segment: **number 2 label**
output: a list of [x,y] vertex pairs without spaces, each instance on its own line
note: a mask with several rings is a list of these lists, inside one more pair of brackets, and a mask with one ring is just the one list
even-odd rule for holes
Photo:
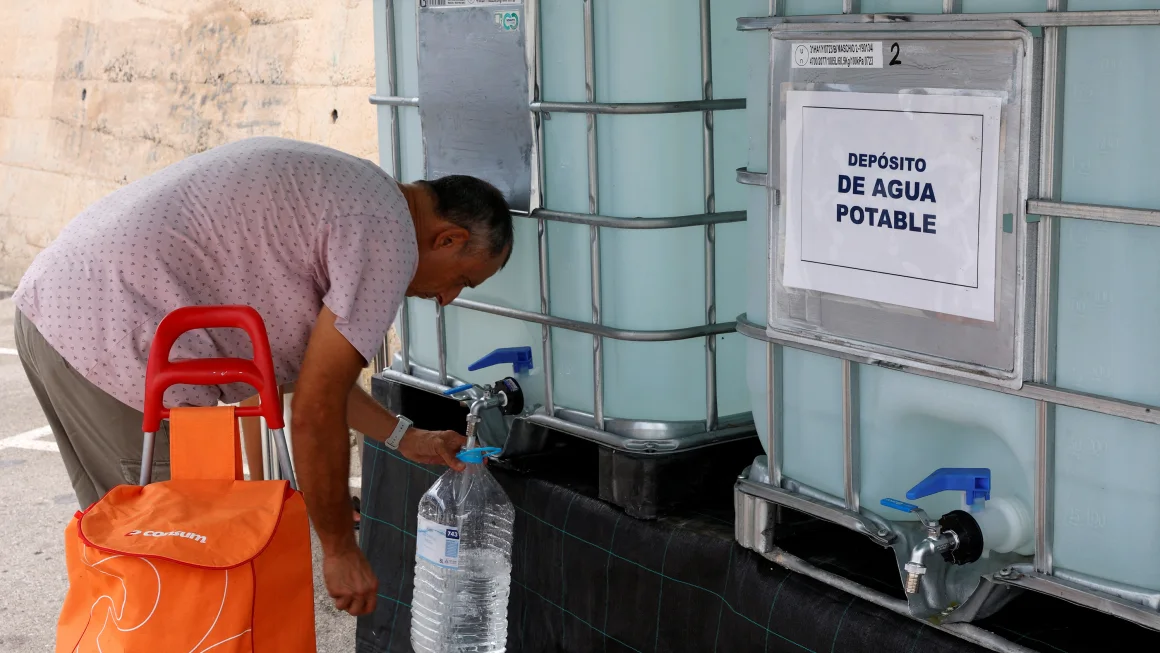
[[890,50],[894,53],[894,55],[889,64],[890,66],[896,65],[900,65],[901,63],[899,60],[900,48],[899,44],[895,41],[891,46]]

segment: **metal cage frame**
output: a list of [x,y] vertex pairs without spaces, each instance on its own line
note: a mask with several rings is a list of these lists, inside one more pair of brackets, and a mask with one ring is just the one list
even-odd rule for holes
[[[754,430],[750,413],[721,417],[718,413],[716,336],[736,332],[737,323],[716,321],[716,225],[746,221],[747,211],[716,212],[713,113],[745,109],[745,98],[714,99],[713,94],[710,0],[699,0],[700,26],[701,100],[631,103],[595,102],[595,49],[593,0],[583,0],[585,102],[551,102],[541,98],[542,75],[538,0],[524,0],[526,36],[525,54],[529,77],[529,116],[532,127],[532,168],[531,193],[528,212],[513,211],[513,217],[536,220],[540,301],[538,313],[458,297],[450,305],[540,325],[545,389],[545,412],[528,416],[528,421],[614,446],[635,433],[650,433],[649,439],[669,438],[663,445],[644,453],[659,453],[752,435]],[[704,213],[660,218],[614,217],[599,214],[596,115],[647,115],[701,112],[704,194]],[[600,228],[627,229],[669,229],[693,227],[704,227],[705,277],[704,324],[667,330],[619,329],[602,324]],[[640,342],[665,342],[701,338],[705,340],[706,382],[706,414],[701,435],[684,445],[688,423],[613,419],[604,415],[603,340],[607,339]],[[544,206],[543,162],[544,118],[552,112],[585,114],[586,118],[588,213],[554,211]],[[591,323],[551,315],[548,273],[548,221],[587,225],[589,229]],[[591,415],[555,405],[553,392],[552,327],[589,334],[593,336],[593,411]],[[371,104],[389,107],[393,174],[398,174],[401,166],[398,107],[419,107],[421,98],[398,96],[394,0],[386,0],[387,96],[371,95]],[[444,307],[436,305],[438,367],[436,382],[428,388],[449,387]],[[409,306],[404,302],[396,323],[401,346],[400,367],[405,376],[416,368],[409,359]],[[385,341],[372,366],[377,374],[390,366]],[[641,452],[641,440],[630,440],[631,449]],[[406,376],[391,378],[404,383]]]
[[[1064,406],[1160,426],[1160,407],[1054,386],[1059,220],[1080,219],[1160,227],[1160,210],[1060,202],[1060,168],[1063,68],[1066,27],[1160,25],[1160,10],[1066,11],[1066,0],[1048,0],[1047,12],[962,14],[958,0],[943,0],[943,14],[859,14],[859,0],[843,0],[843,14],[785,17],[776,0],[771,0],[769,16],[738,19],[739,31],[765,30],[785,23],[883,23],[896,24],[963,21],[1014,21],[1026,27],[1041,27],[1042,80],[1038,121],[1038,196],[1026,201],[1027,220],[1040,222],[1035,283],[1035,324],[1032,380],[1017,389],[919,367],[888,365],[892,369],[1035,400],[1036,408],[1035,498],[1034,502],[1035,546],[1033,565],[1015,565],[992,575],[991,581],[1044,593],[1160,631],[1160,592],[1128,586],[1056,568],[1053,561],[1055,434],[1055,406]],[[851,349],[834,350],[768,334],[765,325],[752,322],[743,314],[737,318],[738,331],[750,338],[765,341],[768,396],[766,416],[769,483],[767,501],[795,508],[864,533],[869,519],[859,509],[857,467],[857,363],[882,365],[881,358]],[[782,381],[781,349],[786,346],[841,359],[842,367],[844,442],[844,497],[817,498],[818,492],[782,475],[777,398]],[[738,170],[738,182],[767,187],[771,206],[780,203],[779,191],[765,174]]]
[[[526,54],[529,72],[529,111],[533,129],[531,210],[516,216],[537,221],[540,311],[536,313],[458,298],[451,305],[541,324],[547,414],[533,416],[530,421],[599,441],[607,439],[603,409],[602,339],[657,342],[705,337],[707,369],[705,430],[710,434],[738,430],[719,427],[716,406],[716,335],[735,331],[765,343],[769,479],[772,492],[803,500],[792,506],[859,530],[870,522],[858,508],[856,364],[878,364],[878,359],[851,351],[836,352],[773,337],[743,314],[734,322],[715,321],[715,225],[746,220],[746,211],[715,212],[713,161],[713,112],[745,108],[745,99],[713,99],[708,0],[700,0],[701,24],[702,100],[648,103],[595,103],[592,0],[584,0],[586,102],[549,102],[540,97],[542,74],[538,0],[525,0]],[[1038,195],[1027,202],[1028,219],[1039,219],[1033,380],[1016,389],[924,369],[902,367],[906,372],[1023,397],[1036,401],[1035,557],[1029,568],[1014,568],[995,574],[993,581],[1045,593],[1160,630],[1160,593],[1083,577],[1054,566],[1052,557],[1055,406],[1065,406],[1160,426],[1160,407],[1055,387],[1053,350],[1059,220],[1082,219],[1160,227],[1160,210],[1068,203],[1059,200],[1059,161],[1063,52],[1067,27],[1160,25],[1160,10],[1066,11],[1066,0],[1049,0],[1046,12],[962,14],[960,0],[943,0],[943,14],[860,14],[860,0],[843,0],[843,14],[786,17],[779,0],[769,0],[767,16],[738,19],[739,30],[761,30],[785,23],[918,23],[932,21],[1014,21],[1024,26],[1043,28],[1041,57],[1043,61],[1039,124]],[[703,151],[705,163],[705,212],[701,214],[649,219],[603,216],[598,213],[595,118],[596,114],[637,114],[703,112]],[[704,226],[706,254],[705,325],[660,331],[618,330],[600,323],[600,228],[677,228]],[[818,492],[784,476],[780,466],[777,391],[781,383],[781,349],[787,346],[839,358],[843,366],[843,389],[845,497],[817,497]],[[543,114],[555,111],[586,114],[588,130],[589,213],[570,213],[543,207]],[[547,271],[547,221],[589,225],[594,317],[590,323],[551,316]],[[552,396],[551,330],[555,327],[593,335],[594,411],[592,427],[559,418]],[[373,365],[393,380],[436,392],[447,388],[445,320],[441,306],[435,310],[440,369],[431,372],[437,381],[412,379],[408,347],[409,309],[405,301],[396,322],[401,345],[401,373],[389,369],[386,341]],[[387,96],[371,95],[370,103],[388,107],[393,175],[401,168],[398,107],[418,107],[420,98],[397,96],[394,0],[386,0]],[[762,551],[771,561],[906,615],[907,606],[899,601],[826,572],[771,546]],[[967,623],[935,626],[997,651],[1029,650]],[[741,168],[736,171],[739,183],[766,187],[772,205],[780,204],[780,193],[763,174]]]

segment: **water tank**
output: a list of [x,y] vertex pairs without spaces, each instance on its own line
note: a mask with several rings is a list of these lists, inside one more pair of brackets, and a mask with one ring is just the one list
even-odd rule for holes
[[[1139,605],[1160,604],[1160,564],[1150,550],[1160,531],[1160,390],[1153,372],[1160,360],[1154,325],[1160,322],[1160,212],[1155,107],[1160,99],[1147,56],[1160,31],[1144,13],[1103,17],[1083,12],[1139,8],[1152,2],[1069,0],[1074,27],[1031,27],[1029,57],[1041,57],[1047,35],[1060,46],[1053,66],[1029,65],[1028,170],[1041,194],[1028,196],[1027,224],[1003,224],[1005,233],[1030,234],[1027,287],[1031,306],[1026,349],[1040,361],[1024,383],[994,383],[947,368],[868,364],[874,357],[770,336],[768,326],[770,227],[781,189],[762,177],[770,165],[770,32],[734,30],[736,17],[841,13],[1029,12],[1032,23],[1049,8],[1047,0],[785,0],[712,0],[706,20],[697,0],[544,0],[506,4],[524,13],[520,34],[532,35],[542,91],[527,98],[539,108],[532,171],[539,185],[516,223],[516,252],[503,272],[440,313],[430,301],[408,299],[400,369],[429,381],[493,382],[496,371],[469,372],[468,365],[498,347],[530,346],[539,370],[551,370],[553,417],[625,438],[667,438],[744,424],[750,413],[784,480],[782,491],[810,489],[813,499],[855,514],[860,523],[912,525],[916,517],[883,507],[939,467],[990,469],[993,492],[1035,509],[1035,536],[1011,555],[1034,568],[1035,582],[1078,603],[1107,610],[1106,596],[1118,597],[1117,613],[1157,627],[1160,617],[1140,617]],[[379,56],[379,95],[392,99],[379,109],[383,166],[405,181],[426,177],[433,126],[421,124],[418,53],[424,42],[416,5],[443,5],[440,0],[377,3],[379,43],[392,31],[394,43]],[[628,229],[616,219],[649,220],[712,213],[746,211],[747,221],[666,229]],[[745,97],[745,110],[700,111],[624,114],[623,104],[692,102]],[[744,312],[743,331],[649,343],[646,334],[728,321]],[[1058,70],[1058,113],[1042,114],[1040,75]],[[914,501],[935,517],[959,507],[958,497],[945,492]],[[542,357],[544,296],[550,321],[549,360]],[[1021,30],[1007,14],[978,29]],[[594,229],[585,213],[611,218]],[[606,107],[591,122],[587,114],[597,103]]]
[[[771,394],[767,381],[768,344],[758,335],[745,344],[751,406],[764,445],[769,437],[768,405],[773,400],[778,462],[784,477],[819,490],[843,504],[852,479],[862,511],[894,522],[916,518],[879,505],[884,497],[898,497],[938,467],[987,467],[993,471],[993,491],[1043,508],[1036,530],[1041,546],[1037,556],[1030,543],[1019,551],[1040,570],[1141,605],[1155,599],[1160,588],[1160,566],[1151,544],[1160,534],[1160,431],[1153,407],[1160,404],[1156,373],[1160,351],[1154,327],[1160,320],[1160,228],[1160,161],[1153,155],[1160,143],[1153,108],[1160,99],[1151,65],[1135,54],[1160,39],[1160,26],[1068,26],[1059,57],[1059,112],[1055,119],[1060,141],[1052,157],[1059,175],[1027,212],[1057,216],[1046,221],[1048,253],[1040,252],[1040,300],[1037,339],[1050,364],[1020,389],[973,387],[943,375],[906,373],[791,344],[773,346],[775,388]],[[749,171],[767,173],[769,160],[770,32],[748,31],[748,95]],[[769,298],[769,238],[770,192],[761,185],[747,188],[750,273],[746,304],[747,319],[764,332]],[[940,13],[942,1],[861,1],[861,12]],[[994,2],[963,0],[964,12],[1045,12],[1045,1]],[[1157,7],[1155,3],[1073,0],[1065,4],[1070,12]],[[784,2],[785,15],[840,13],[842,2]],[[960,506],[952,492],[914,501],[935,517]],[[852,431],[856,440],[852,472],[844,464]],[[1079,602],[1095,606],[1099,602],[1071,594]],[[1033,147],[1029,158],[1039,160],[1041,151]],[[1031,121],[1040,130],[1040,115]]]
[[[707,338],[695,331],[709,322],[729,323],[744,310],[746,259],[745,192],[735,179],[746,148],[744,54],[744,36],[736,30],[736,18],[765,6],[761,0],[713,0],[705,17],[697,0],[642,0],[637,2],[545,0],[538,3],[539,19],[520,3],[495,8],[523,10],[523,35],[539,36],[543,102],[563,108],[541,112],[542,210],[566,217],[546,221],[546,287],[551,315],[583,328],[597,321],[618,337],[600,337],[567,328],[550,328],[551,361],[543,361],[541,323],[453,305],[444,309],[441,320],[434,302],[412,299],[407,301],[406,358],[411,373],[437,381],[494,382],[496,370],[468,371],[469,365],[498,347],[531,346],[537,370],[550,369],[555,417],[594,427],[593,414],[601,413],[607,431],[635,438],[667,438],[724,429],[749,422],[749,396],[745,386],[745,339],[726,325]],[[511,261],[493,279],[460,295],[463,300],[530,313],[541,313],[539,220],[516,216],[516,245]],[[417,11],[457,12],[464,9],[417,9],[417,2],[392,3],[397,84],[379,74],[379,95],[424,99],[416,53],[423,39],[416,37]],[[401,180],[425,177],[424,136],[430,148],[432,126],[420,124],[420,108],[380,106],[385,169],[392,170],[390,113],[398,111]],[[565,221],[590,213],[639,221],[677,217],[693,226],[670,228],[595,227]],[[645,103],[677,104],[631,112],[613,107],[595,116],[595,138],[590,147],[586,103],[606,106]],[[679,105],[709,99],[726,100],[721,111],[704,112]],[[687,219],[708,212],[730,216],[729,222],[705,226],[721,218]],[[670,334],[655,342],[649,333],[684,329],[694,335]],[[589,154],[595,154],[595,182],[590,189]],[[390,67],[380,52],[380,71]]]

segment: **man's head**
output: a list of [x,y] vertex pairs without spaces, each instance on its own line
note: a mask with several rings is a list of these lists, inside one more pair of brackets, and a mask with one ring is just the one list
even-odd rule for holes
[[483,180],[468,176],[453,175],[434,180],[401,185],[415,225],[419,254],[418,268],[408,288],[407,295],[434,299],[444,305],[448,304],[466,287],[475,287],[493,275],[506,264],[513,247],[513,229],[510,209],[501,192]]

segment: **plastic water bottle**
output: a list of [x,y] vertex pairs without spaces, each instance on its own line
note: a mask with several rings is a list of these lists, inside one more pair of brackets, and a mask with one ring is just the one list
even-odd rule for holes
[[510,590],[514,508],[504,491],[483,464],[484,457],[499,452],[499,448],[485,447],[463,450],[457,456],[468,465],[463,473],[449,470],[437,479],[419,502],[416,563],[412,609],[411,644],[416,653],[500,653],[506,650],[508,601]]

